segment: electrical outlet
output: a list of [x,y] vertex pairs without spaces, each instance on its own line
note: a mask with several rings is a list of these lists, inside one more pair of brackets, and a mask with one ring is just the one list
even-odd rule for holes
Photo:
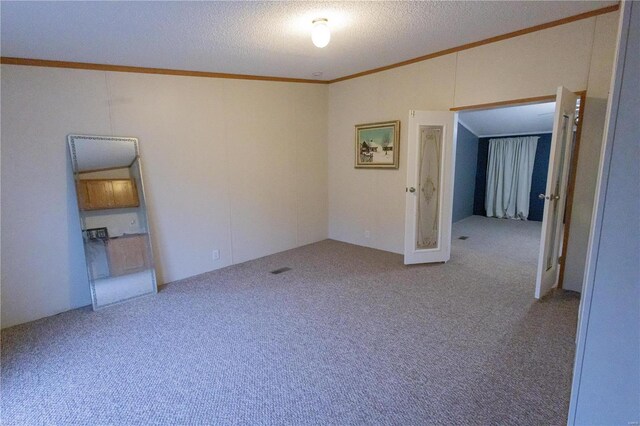
[[370,239],[371,238],[371,234],[369,230],[365,230],[364,235],[366,239]]
[[213,260],[216,261],[220,259],[220,254],[219,250],[215,249],[217,250],[213,250],[212,255]]

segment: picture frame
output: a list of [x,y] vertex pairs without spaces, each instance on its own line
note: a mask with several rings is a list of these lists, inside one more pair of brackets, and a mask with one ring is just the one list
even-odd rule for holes
[[385,122],[369,123],[355,125],[355,168],[399,169],[400,120],[394,120]]

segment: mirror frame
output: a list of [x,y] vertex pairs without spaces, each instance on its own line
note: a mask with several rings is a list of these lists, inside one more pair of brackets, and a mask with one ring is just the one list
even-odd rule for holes
[[134,144],[135,152],[134,160],[130,163],[129,167],[132,167],[137,161],[139,172],[140,185],[141,187],[138,196],[142,205],[144,206],[143,213],[147,228],[147,234],[152,284],[153,288],[151,292],[141,294],[106,304],[98,304],[93,278],[89,269],[87,248],[83,237],[83,250],[85,261],[85,266],[92,299],[92,306],[94,311],[135,299],[157,293],[158,289],[152,240],[148,216],[142,163],[139,152],[139,145],[138,138],[132,137],[103,136],[97,135],[69,134],[67,137],[68,146],[71,157],[71,163],[74,180],[74,192],[76,195],[76,207],[79,214],[80,233],[82,234],[86,226],[83,214],[78,203],[77,183],[79,174],[83,172],[78,172],[78,161],[75,142],[80,139],[101,142],[117,141],[122,142],[130,142]]

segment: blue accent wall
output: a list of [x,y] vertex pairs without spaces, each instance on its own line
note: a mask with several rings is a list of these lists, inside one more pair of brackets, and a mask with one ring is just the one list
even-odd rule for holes
[[[525,136],[539,136],[532,176],[532,181],[530,197],[530,206],[528,220],[542,221],[543,215],[544,201],[538,199],[538,194],[545,193],[550,151],[551,137],[551,133],[533,134]],[[498,137],[487,137],[485,138],[479,138],[478,143],[477,162],[473,214],[485,216],[486,212],[484,205],[486,190],[486,175],[488,156],[489,139]],[[499,136],[502,137],[516,137],[521,135],[513,136]]]
[[455,222],[473,215],[474,207],[474,196],[476,181],[476,170],[478,162],[478,137],[461,124],[458,127],[455,166],[454,195],[452,215]]

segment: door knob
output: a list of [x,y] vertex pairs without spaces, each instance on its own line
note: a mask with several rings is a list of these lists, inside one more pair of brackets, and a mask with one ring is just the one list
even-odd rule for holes
[[560,196],[558,195],[553,195],[547,196],[544,194],[540,194],[539,193],[538,198],[542,200],[546,199],[549,200],[555,200],[553,201],[560,199]]
[[417,190],[413,187],[410,187],[409,190],[409,192],[413,193]]

